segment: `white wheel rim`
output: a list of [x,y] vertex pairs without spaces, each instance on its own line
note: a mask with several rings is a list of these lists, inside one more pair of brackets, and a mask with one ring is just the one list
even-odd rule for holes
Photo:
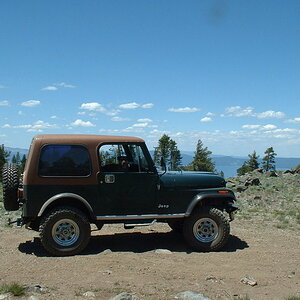
[[202,218],[195,222],[195,223],[193,227],[193,233],[196,239],[201,242],[205,243],[209,243],[216,239],[218,235],[219,229],[218,231],[218,226],[215,221],[209,218]]
[[80,230],[78,225],[77,224],[77,223],[70,219],[62,219],[55,223],[52,229],[52,237],[55,242],[59,245],[65,247],[73,245],[79,238],[80,234]]

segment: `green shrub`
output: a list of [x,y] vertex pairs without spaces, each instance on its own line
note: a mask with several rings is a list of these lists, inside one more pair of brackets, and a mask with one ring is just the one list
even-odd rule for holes
[[300,300],[300,296],[291,296],[287,298],[285,299],[287,300]]
[[4,284],[1,286],[0,287],[0,293],[10,293],[15,296],[19,296],[24,294],[25,292],[25,287],[16,283],[13,283],[9,284]]

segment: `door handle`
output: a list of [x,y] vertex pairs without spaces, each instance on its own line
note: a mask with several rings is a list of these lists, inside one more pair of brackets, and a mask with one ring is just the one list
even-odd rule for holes
[[105,183],[110,184],[115,183],[115,175],[111,174],[107,174],[106,176],[105,174]]

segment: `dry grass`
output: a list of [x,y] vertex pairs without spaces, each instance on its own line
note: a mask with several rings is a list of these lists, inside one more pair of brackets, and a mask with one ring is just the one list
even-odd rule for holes
[[[265,174],[253,172],[253,173],[230,179],[229,186],[231,185],[235,191],[237,196],[240,209],[238,217],[248,219],[258,218],[264,221],[271,223],[276,227],[282,229],[287,229],[300,230],[300,174],[283,174],[283,172],[278,172],[279,177],[271,177]],[[259,178],[261,184],[257,186],[249,186],[244,192],[236,192],[236,186],[243,185],[248,178]]]

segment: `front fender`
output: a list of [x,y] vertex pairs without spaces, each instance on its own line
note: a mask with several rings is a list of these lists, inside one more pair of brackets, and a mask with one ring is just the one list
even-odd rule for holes
[[194,208],[200,204],[202,206],[206,205],[209,206],[214,206],[219,207],[225,209],[228,213],[234,211],[238,209],[236,204],[234,203],[236,200],[235,196],[232,190],[226,188],[221,190],[220,189],[200,192],[200,193],[195,196],[194,197],[191,202],[187,209],[185,214],[186,216],[190,216],[194,209]]

